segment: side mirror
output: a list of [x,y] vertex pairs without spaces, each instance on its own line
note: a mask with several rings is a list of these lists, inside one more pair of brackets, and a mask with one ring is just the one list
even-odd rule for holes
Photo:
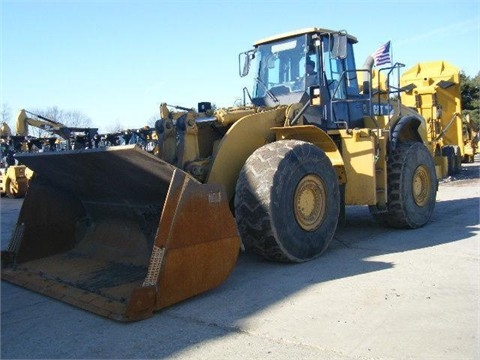
[[347,37],[346,33],[342,32],[334,34],[333,35],[333,46],[331,54],[332,57],[336,58],[345,59],[347,56]]
[[245,77],[249,72],[251,64],[251,60],[254,59],[254,54],[253,50],[249,50],[251,51],[244,52],[239,54],[239,73],[240,77]]

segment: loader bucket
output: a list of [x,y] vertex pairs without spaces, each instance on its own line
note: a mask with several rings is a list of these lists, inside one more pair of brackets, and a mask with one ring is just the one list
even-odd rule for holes
[[2,252],[2,275],[2,279],[110,318],[122,321],[133,321],[149,317],[155,311],[213,288],[220,284],[228,277],[234,266],[239,252],[240,240],[223,187],[217,184],[201,184],[181,170],[133,145],[109,148],[20,155],[19,160],[35,172],[20,212],[15,231],[7,251]]

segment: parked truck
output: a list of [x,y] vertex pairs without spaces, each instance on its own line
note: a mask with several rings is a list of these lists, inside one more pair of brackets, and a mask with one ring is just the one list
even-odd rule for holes
[[445,61],[431,61],[418,63],[404,73],[401,77],[401,85],[406,91],[401,93],[402,101],[405,105],[414,109],[425,118],[427,127],[428,146],[434,157],[437,171],[437,177],[443,177],[456,174],[460,170],[462,161],[472,161],[476,151],[476,144],[472,135],[469,122],[462,115],[460,83],[460,72],[458,68]]
[[[78,150],[61,153],[23,154],[17,158],[35,171],[8,249],[3,254],[3,279],[113,319],[131,321],[146,318],[156,311],[218,286],[227,279],[236,262],[241,246],[269,260],[283,262],[303,262],[317,258],[326,250],[338,226],[345,219],[345,206],[363,204],[382,225],[396,228],[413,229],[426,225],[434,211],[437,189],[437,180],[433,158],[429,150],[426,121],[419,113],[401,104],[397,88],[386,88],[387,96],[376,96],[380,89],[372,81],[372,60],[365,69],[355,67],[354,49],[357,39],[343,31],[309,28],[262,39],[238,56],[240,76],[253,75],[253,90],[244,89],[244,106],[215,109],[207,102],[199,103],[198,109],[173,108],[164,103],[160,106],[160,117],[155,126],[158,142],[153,154],[133,145]],[[398,75],[403,65],[398,63],[378,70],[388,78]],[[313,62],[316,71],[307,74]],[[41,203],[43,216],[37,215]]]

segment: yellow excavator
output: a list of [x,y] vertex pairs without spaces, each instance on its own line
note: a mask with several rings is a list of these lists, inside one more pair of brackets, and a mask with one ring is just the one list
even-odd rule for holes
[[380,224],[393,228],[414,229],[426,225],[434,210],[438,185],[433,158],[427,146],[426,121],[419,113],[400,104],[399,87],[388,86],[404,65],[398,63],[375,70],[378,76],[372,77],[373,58],[369,56],[363,69],[355,67],[354,50],[357,39],[343,31],[309,28],[266,38],[255,43],[252,49],[239,54],[239,75],[253,74],[253,90],[244,89],[244,105],[214,110],[209,102],[201,102],[195,110],[162,104],[155,128],[157,143],[152,154],[135,145],[76,150],[59,153],[21,154],[17,158],[35,171],[8,249],[2,253],[2,279],[116,320],[129,321],[144,319],[156,311],[216,287],[226,280],[235,265],[241,247],[272,261],[299,263],[317,258],[326,250],[338,226],[345,218],[345,206],[365,205]]
[[[24,109],[21,109],[17,117],[16,128],[16,135],[27,137],[29,133],[28,130],[29,126],[32,126],[48,132],[57,136],[66,142],[66,149],[83,148],[90,148],[94,147],[93,142],[94,137],[98,134],[98,128],[80,127],[73,127],[65,125],[54,120],[49,119],[41,115],[35,114]],[[56,149],[48,149],[52,151]]]

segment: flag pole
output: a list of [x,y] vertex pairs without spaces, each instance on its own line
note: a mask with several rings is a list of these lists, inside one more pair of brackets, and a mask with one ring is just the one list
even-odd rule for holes
[[395,64],[393,60],[393,49],[392,42],[390,39],[389,43],[390,41],[390,55],[392,67]]

